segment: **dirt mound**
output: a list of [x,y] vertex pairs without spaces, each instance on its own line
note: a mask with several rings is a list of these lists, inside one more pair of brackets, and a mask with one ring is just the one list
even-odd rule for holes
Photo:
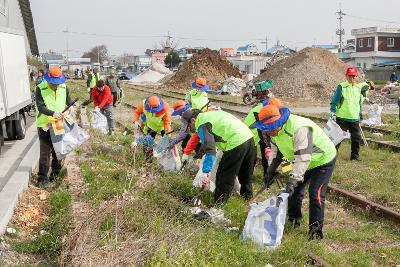
[[164,84],[165,87],[173,87],[179,89],[187,89],[196,78],[200,76],[205,78],[212,89],[217,89],[225,80],[231,76],[241,78],[241,74],[238,68],[221,56],[217,51],[206,48],[200,52],[194,55],[181,66],[179,68],[175,75]]
[[273,91],[275,96],[279,97],[298,98],[313,100],[319,102],[329,102],[338,84],[345,81],[345,74],[346,65],[333,54],[327,50],[316,48],[306,48],[287,58],[280,61],[268,68],[266,72],[257,77],[256,81],[271,79],[274,83]]

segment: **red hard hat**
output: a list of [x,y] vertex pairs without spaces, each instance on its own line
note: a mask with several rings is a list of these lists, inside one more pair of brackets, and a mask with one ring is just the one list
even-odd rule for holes
[[356,67],[348,67],[346,70],[346,76],[358,76],[358,71]]

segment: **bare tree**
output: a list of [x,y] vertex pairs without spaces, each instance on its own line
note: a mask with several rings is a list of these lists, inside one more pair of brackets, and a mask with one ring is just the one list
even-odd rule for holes
[[97,62],[101,64],[102,63],[107,60],[109,60],[109,56],[107,46],[105,45],[99,45],[92,48],[88,51],[83,54],[82,57],[85,58],[90,58],[91,60],[91,62]]

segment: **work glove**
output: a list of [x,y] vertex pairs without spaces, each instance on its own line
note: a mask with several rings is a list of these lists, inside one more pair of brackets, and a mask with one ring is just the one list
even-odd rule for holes
[[202,188],[208,188],[210,184],[210,174],[208,173],[201,173],[201,182]]
[[289,196],[292,196],[294,192],[296,185],[297,187],[297,182],[293,180],[289,180],[287,184],[286,185],[285,191],[284,192],[289,194]]
[[336,121],[336,116],[334,112],[330,112],[330,119],[333,119],[331,120]]
[[134,122],[134,127],[136,130],[140,130],[141,128],[141,124],[137,121]]
[[52,117],[56,119],[62,119],[63,118],[63,114],[58,112],[54,112]]
[[87,88],[87,89],[88,94],[91,90],[91,88]]
[[135,149],[137,146],[138,145],[136,141],[133,141],[131,144],[131,149]]
[[93,109],[97,112],[100,112],[100,108],[97,106]]
[[189,155],[185,154],[183,154],[182,159],[182,163],[187,162],[189,158]]

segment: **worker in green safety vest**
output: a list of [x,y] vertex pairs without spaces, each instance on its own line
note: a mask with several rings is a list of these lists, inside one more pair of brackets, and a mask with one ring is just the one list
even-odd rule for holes
[[[60,120],[64,117],[63,112],[66,107],[72,104],[65,82],[66,78],[59,67],[50,67],[50,71],[44,74],[44,81],[37,86],[35,94],[36,104],[36,123],[38,130],[38,134],[40,145],[40,151],[39,166],[37,182],[38,186],[42,187],[47,185],[49,181],[53,181],[59,174],[62,167],[61,162],[57,159],[51,139],[49,128],[50,128],[52,120]],[[50,167],[50,158],[52,158],[51,163],[51,173],[49,177],[48,174]],[[72,112],[72,106],[69,111]]]
[[[336,121],[343,131],[349,131],[351,138],[351,153],[350,160],[360,160],[360,154],[359,156],[361,137],[361,132],[360,121],[362,117],[362,105],[367,96],[369,86],[365,83],[357,83],[356,78],[358,74],[357,68],[353,67],[348,67],[346,71],[346,81],[338,85],[330,105],[330,118]],[[340,144],[336,147],[339,148]]]
[[274,105],[281,109],[282,105],[280,100],[276,98],[266,98],[263,102],[258,104],[252,109],[250,111],[246,117],[245,116],[244,122],[250,129],[253,132],[255,144],[259,144],[261,155],[261,159],[264,172],[264,177],[265,179],[268,167],[268,160],[267,156],[269,155],[270,147],[270,142],[261,136],[261,131],[253,127],[258,119],[258,114],[262,107],[269,105]]
[[246,125],[233,115],[221,110],[209,112],[203,112],[199,110],[189,109],[183,113],[182,118],[188,122],[190,130],[197,133],[204,148],[205,152],[202,169],[202,183],[204,187],[209,186],[210,180],[210,173],[216,159],[216,147],[223,152],[216,175],[216,188],[214,194],[215,201],[222,202],[226,201],[232,192],[235,180],[237,176],[241,185],[240,194],[247,199],[252,198],[252,180],[256,157],[256,149],[254,144],[253,133]]
[[99,67],[95,67],[92,69],[94,70],[89,72],[87,80],[87,91],[89,94],[89,99],[82,104],[84,106],[85,106],[92,102],[92,91],[93,89],[96,85],[97,81],[101,80],[100,79],[100,69]]
[[269,186],[272,182],[277,169],[281,162],[283,157],[292,162],[292,168],[289,180],[286,186],[285,192],[289,194],[288,207],[288,213],[289,221],[293,223],[295,228],[299,228],[302,216],[301,209],[305,187],[309,182],[309,239],[323,239],[323,232],[325,196],[328,184],[334,168],[336,159],[336,150],[334,144],[318,125],[306,118],[291,114],[288,108],[279,108],[273,105],[267,105],[260,110],[255,127],[262,131],[263,135],[267,135],[271,137],[272,149],[272,157],[267,172],[266,186]]
[[209,90],[209,86],[207,84],[205,79],[203,78],[197,78],[192,84],[193,89],[186,94],[186,98],[185,101],[189,103],[191,105],[192,109],[202,109],[203,112],[207,109],[207,105],[209,102],[208,97],[206,92]]

